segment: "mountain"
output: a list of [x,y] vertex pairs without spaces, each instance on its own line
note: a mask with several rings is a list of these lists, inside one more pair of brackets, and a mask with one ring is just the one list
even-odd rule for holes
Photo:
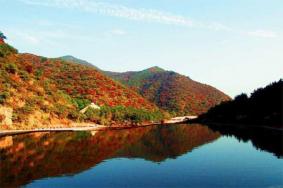
[[234,100],[228,101],[214,107],[210,109],[207,113],[200,116],[199,120],[206,123],[221,123],[237,125],[255,126],[269,126],[278,128],[283,128],[283,118],[282,120],[283,111],[282,107],[283,101],[283,81],[282,79],[278,81],[270,84],[263,88],[260,88],[254,91],[249,97],[245,94],[237,95]]
[[141,87],[142,87],[144,83],[143,82],[154,75],[155,74],[167,72],[165,70],[157,66],[155,66],[148,69],[141,71],[137,72],[133,71],[130,71],[122,73],[106,71],[104,71],[105,74],[109,76],[118,81],[122,82],[122,83],[131,87],[136,90]]
[[208,85],[197,82],[187,77],[172,71],[167,71],[159,67],[152,67],[142,71],[134,71],[121,73],[113,72],[103,72],[106,74],[116,80],[132,88],[138,92],[150,101],[154,103],[161,108],[170,112],[174,114],[181,115],[185,115],[189,114],[194,115],[198,115],[205,112],[210,108],[222,102],[230,99],[230,97],[213,87]]
[[[30,54],[20,54],[11,46],[5,43],[0,43],[0,128],[11,128],[15,125],[18,128],[25,128],[42,127],[46,125],[59,124],[66,123],[70,120],[82,121],[84,117],[79,113],[80,107],[93,102],[101,106],[107,106],[112,107],[117,106],[121,106],[149,111],[155,111],[159,109],[156,106],[145,99],[134,91],[104,75],[95,68],[88,66],[56,58],[51,59]],[[105,114],[99,114],[104,118],[108,118],[110,122],[114,113],[111,108],[101,111]],[[134,118],[138,114],[133,114],[130,118]],[[94,119],[98,114],[92,114]],[[122,108],[126,113],[127,109]],[[138,110],[134,112],[140,113]]]
[[[172,71],[167,71],[157,66],[155,66],[142,71],[130,71],[122,73],[108,71],[104,71],[96,67],[100,72],[120,82],[124,85],[129,87],[140,94],[147,99],[155,104],[162,109],[170,112],[174,115],[185,115],[189,114],[193,115],[197,115],[201,114],[205,112],[210,108],[222,102],[223,101],[230,100],[230,97],[213,87],[208,85],[197,82],[187,77]],[[72,56],[64,56],[63,59],[80,64],[86,64],[91,66],[95,66],[94,65],[86,61],[76,58]]]
[[62,60],[71,62],[79,64],[84,65],[95,68],[99,70],[99,68],[92,64],[87,61],[80,59],[70,55],[66,55],[66,56],[59,57],[58,59],[62,59]]

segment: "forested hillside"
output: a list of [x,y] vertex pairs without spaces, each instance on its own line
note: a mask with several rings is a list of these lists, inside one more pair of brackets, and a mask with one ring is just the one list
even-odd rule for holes
[[223,123],[233,124],[240,125],[270,126],[277,127],[283,127],[283,115],[283,80],[281,79],[278,81],[273,83],[263,88],[256,89],[249,98],[246,94],[237,95],[234,100],[221,103],[221,104],[211,109],[205,114],[200,117],[200,120],[204,122]]
[[105,72],[106,74],[115,79],[139,92],[139,93],[150,101],[155,103],[159,107],[172,113],[176,115],[198,115],[205,112],[210,108],[222,102],[230,99],[230,97],[226,95],[222,92],[211,86],[197,82],[187,77],[172,71],[165,71],[164,69],[157,67],[154,67],[138,72],[129,72],[121,73],[109,72]]
[[[10,128],[16,125],[16,128],[20,128],[43,127],[41,126],[62,123],[68,123],[71,121],[87,121],[92,120],[96,122],[102,119],[106,119],[109,123],[113,120],[121,120],[122,117],[133,121],[146,119],[149,120],[153,118],[150,114],[154,114],[160,118],[160,113],[157,107],[132,90],[104,75],[92,67],[58,59],[50,59],[30,54],[20,54],[11,46],[1,41],[0,46],[0,122],[1,128]],[[85,114],[79,113],[79,110],[92,102],[104,108],[98,112],[91,111]]]

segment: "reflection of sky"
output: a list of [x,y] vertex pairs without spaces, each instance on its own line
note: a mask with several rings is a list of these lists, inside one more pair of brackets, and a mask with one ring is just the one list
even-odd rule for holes
[[200,186],[251,187],[283,186],[283,160],[276,157],[269,153],[260,151],[255,149],[250,142],[244,143],[230,137],[222,137],[216,141],[198,148],[176,159],[169,159],[161,163],[155,163],[139,159],[114,159],[106,161],[82,173],[72,176],[38,180],[27,187],[53,187],[57,186],[72,187],[112,187],[167,187],[196,187]]

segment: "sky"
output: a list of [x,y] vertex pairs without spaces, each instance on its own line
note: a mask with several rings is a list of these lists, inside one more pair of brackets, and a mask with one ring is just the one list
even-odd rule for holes
[[243,92],[250,93],[255,89],[266,85],[283,77],[283,0],[277,0],[131,0],[0,0],[1,7],[0,16],[0,30],[8,37],[7,42],[23,53],[27,52],[48,57],[57,57],[67,55],[71,55],[88,61],[102,69],[117,72],[142,70],[153,66],[157,66],[183,74],[197,81],[211,85],[221,90],[232,97]]

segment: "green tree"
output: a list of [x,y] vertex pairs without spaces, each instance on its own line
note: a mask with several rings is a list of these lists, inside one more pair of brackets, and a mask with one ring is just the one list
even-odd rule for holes
[[8,39],[7,38],[0,30],[0,38],[4,40],[4,39]]

